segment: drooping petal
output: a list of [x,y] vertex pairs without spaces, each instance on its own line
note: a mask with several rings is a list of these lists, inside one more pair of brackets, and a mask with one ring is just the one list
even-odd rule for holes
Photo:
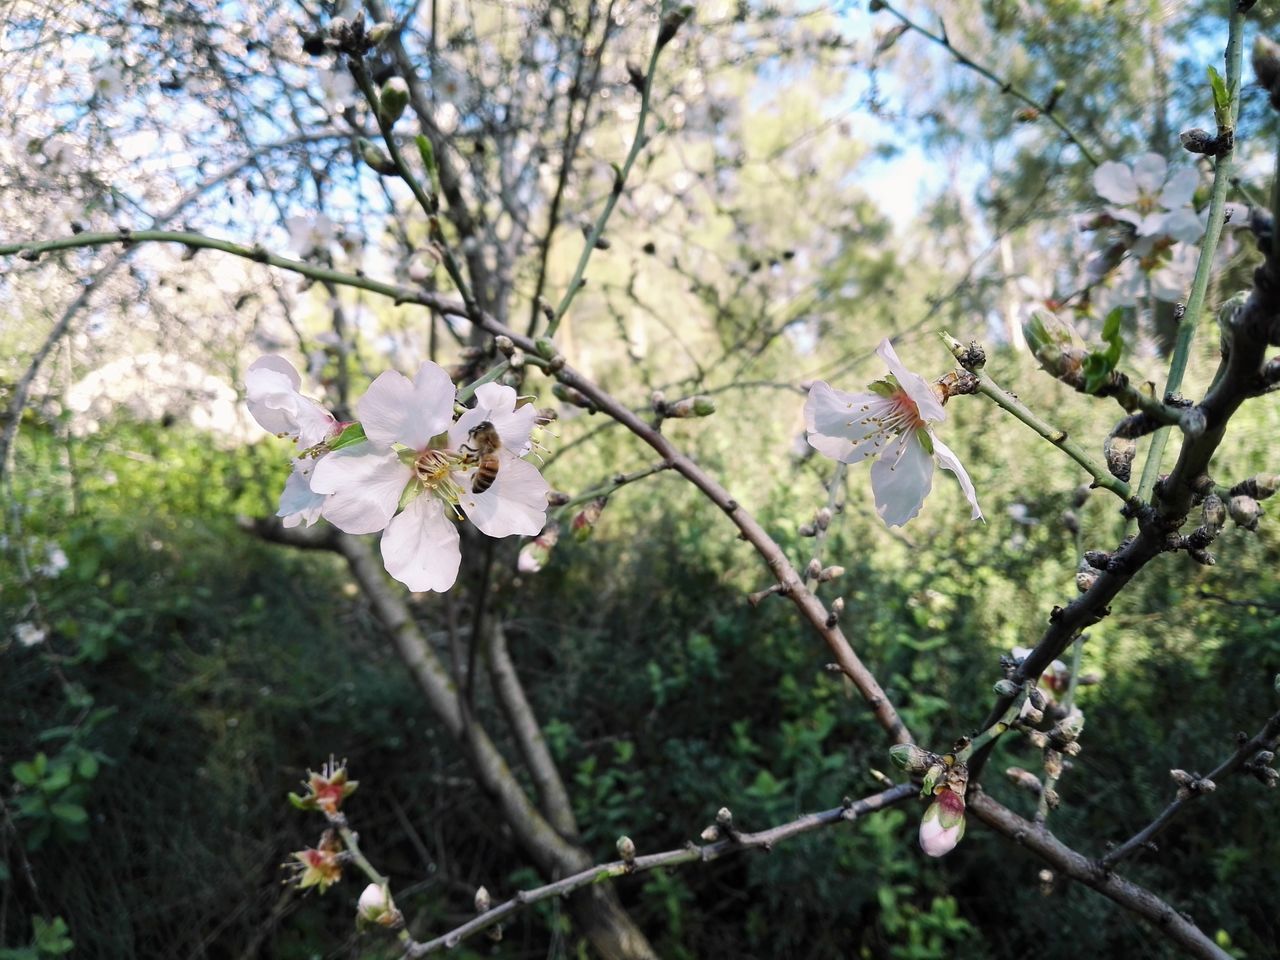
[[1132,171],[1128,165],[1113,161],[1108,161],[1100,165],[1095,171],[1093,177],[1093,184],[1096,191],[1102,198],[1115,204],[1126,205],[1135,202],[1138,198],[1138,189]]
[[931,436],[935,458],[942,467],[950,471],[957,477],[965,496],[972,508],[971,519],[982,519],[983,517],[976,495],[976,491],[967,472],[953,451],[940,441],[936,436]]
[[921,376],[907,369],[898,357],[887,337],[875,350],[889,368],[900,385],[917,406],[921,418],[928,421],[941,421],[945,419],[945,411],[932,386]]
[[455,389],[447,373],[434,362],[425,361],[412,382],[396,371],[384,371],[370,386],[357,405],[358,414],[366,435],[372,442],[385,446],[398,442],[414,449],[424,449],[431,438],[445,431],[451,422]]
[[316,462],[308,459],[294,460],[293,471],[288,479],[281,495],[277,516],[282,518],[284,527],[289,528],[304,524],[309,527],[320,518],[326,495],[315,493],[310,486],[310,478]]
[[1177,170],[1170,175],[1159,195],[1159,203],[1167,210],[1176,210],[1191,203],[1195,191],[1199,184],[1199,173],[1193,168],[1188,167]]
[[919,431],[908,431],[886,449],[871,468],[871,481],[878,514],[888,526],[902,526],[917,515],[931,487],[935,461],[925,448],[919,436]]
[[412,469],[401,461],[394,452],[382,450],[367,441],[326,455],[317,463],[311,479],[311,488],[314,493],[329,495],[321,515],[340,529],[353,534],[371,533],[384,529],[394,514],[405,487],[412,477]]
[[497,431],[503,446],[517,456],[523,456],[530,449],[530,437],[538,414],[536,409],[531,403],[517,407],[518,398],[515,390],[508,386],[487,382],[476,389],[476,405],[463,413],[449,431],[449,446],[455,450],[468,442],[470,431],[483,422],[491,422]]
[[547,496],[550,486],[535,466],[503,450],[500,454],[500,467],[492,486],[480,493],[472,493],[469,478],[459,504],[473,524],[488,536],[498,538],[514,535],[535,535],[541,532],[546,520]]
[[885,398],[871,392],[854,394],[833,388],[825,382],[817,381],[810,389],[804,408],[806,427],[808,431],[830,438],[836,438],[846,441],[856,441],[878,430],[878,425],[867,420],[877,406],[885,404]]
[[459,535],[456,525],[446,514],[444,503],[435,496],[424,494],[415,498],[387,527],[381,539],[380,547],[387,572],[411,590],[445,592],[455,584],[460,563]]
[[263,428],[276,435],[293,433],[295,425],[292,416],[293,400],[301,383],[301,377],[291,363],[279,356],[269,355],[260,358],[250,365],[246,373],[246,400],[251,414]]
[[338,430],[338,425],[334,416],[320,404],[308,398],[299,396],[294,412],[297,429],[298,450],[304,450],[322,442]]
[[1133,179],[1139,191],[1144,194],[1155,197],[1161,190],[1168,172],[1168,166],[1166,160],[1157,153],[1146,153],[1136,160],[1133,167]]

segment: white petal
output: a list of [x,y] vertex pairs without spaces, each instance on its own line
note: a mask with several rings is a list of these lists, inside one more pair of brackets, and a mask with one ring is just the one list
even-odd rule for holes
[[297,426],[298,448],[304,450],[324,441],[334,432],[337,426],[336,420],[331,413],[318,403],[307,398],[299,396],[294,411],[294,418]]
[[310,486],[310,477],[316,464],[313,460],[295,460],[293,471],[287,481],[281,496],[277,516],[283,518],[283,525],[287,528],[303,524],[310,526],[318,520],[325,502],[325,495],[314,492]]
[[1109,160],[1100,165],[1095,171],[1093,177],[1093,184],[1096,191],[1102,198],[1116,204],[1130,204],[1138,200],[1138,190],[1131,169],[1125,164]]
[[460,498],[460,505],[470,520],[486,535],[497,538],[520,534],[533,536],[540,533],[545,523],[549,485],[535,466],[510,454],[502,453],[499,471],[492,486],[481,493],[473,493],[469,490]]
[[1167,163],[1163,157],[1155,153],[1147,153],[1138,158],[1134,163],[1133,172],[1133,178],[1137,187],[1143,194],[1154,196],[1158,194],[1162,187],[1168,172]]
[[[880,435],[869,436],[854,442],[841,437],[832,437],[816,433],[809,433],[807,438],[810,445],[824,455],[847,464],[855,464],[865,459],[879,455],[883,449]],[[891,448],[897,450],[896,445]]]
[[379,449],[366,441],[328,454],[318,462],[311,478],[311,489],[316,493],[329,495],[322,515],[340,529],[353,534],[371,533],[385,528],[394,514],[405,487],[412,477],[412,469],[400,461],[395,453]]
[[881,357],[907,394],[916,404],[921,418],[930,421],[941,421],[945,419],[945,411],[932,386],[921,376],[907,369],[898,357],[890,342],[886,337],[876,349],[877,354]]
[[886,449],[879,460],[871,467],[871,481],[878,513],[888,526],[902,526],[918,514],[931,487],[934,464],[933,459],[925,449],[915,431],[909,431],[898,441]]
[[874,393],[851,394],[834,388],[822,381],[818,381],[811,388],[805,403],[804,413],[807,430],[823,436],[851,441],[856,441],[878,430],[877,424],[864,422],[876,406],[884,403],[884,398]]
[[1183,168],[1172,173],[1160,193],[1159,202],[1166,210],[1174,210],[1190,204],[1193,198],[1195,191],[1199,184],[1199,173],[1193,168]]
[[971,479],[953,451],[940,441],[937,437],[933,436],[934,455],[940,465],[955,474],[972,509],[971,519],[982,519],[982,514]]
[[513,388],[499,384],[487,383],[476,389],[476,405],[463,413],[449,431],[449,446],[455,450],[468,442],[470,431],[483,422],[491,422],[497,431],[503,446],[517,456],[523,456],[530,449],[530,438],[537,416],[537,410],[531,403],[516,407],[518,396]]
[[412,382],[396,371],[384,371],[370,386],[357,405],[358,416],[370,441],[386,446],[398,442],[415,449],[423,449],[431,438],[445,431],[452,419],[452,408],[455,390],[446,372],[436,364],[426,360]]
[[1162,235],[1165,231],[1165,223],[1168,213],[1152,213],[1143,216],[1137,229],[1138,237],[1152,237]]
[[1136,228],[1141,228],[1145,216],[1132,208],[1113,206],[1109,206],[1105,208],[1107,213],[1115,219],[1123,222],[1127,222],[1131,224]]
[[392,520],[381,538],[381,551],[388,573],[413,591],[447,591],[455,584],[460,563],[459,535],[456,525],[447,515],[442,501],[428,493],[415,498],[406,509]]
[[1176,240],[1187,243],[1196,243],[1204,233],[1205,225],[1197,214],[1189,208],[1167,213],[1160,231]]
[[246,402],[252,415],[263,428],[274,434],[292,434],[296,432],[296,423],[293,414],[298,396],[297,389],[301,382],[299,374],[287,360],[278,356],[265,356],[252,363],[246,374]]

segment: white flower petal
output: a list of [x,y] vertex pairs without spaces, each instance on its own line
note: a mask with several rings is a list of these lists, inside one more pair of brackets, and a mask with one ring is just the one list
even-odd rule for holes
[[1175,210],[1191,203],[1196,189],[1199,184],[1199,173],[1193,168],[1182,168],[1172,173],[1165,184],[1159,195],[1159,202],[1166,210]]
[[357,412],[367,437],[375,443],[385,446],[398,442],[414,449],[423,449],[431,438],[445,431],[452,420],[452,411],[455,389],[446,372],[436,364],[428,360],[422,364],[413,382],[396,371],[384,371],[370,386],[357,405]]
[[278,435],[295,433],[296,427],[293,412],[301,379],[295,368],[282,357],[271,355],[259,358],[248,369],[245,380],[246,390],[246,401],[251,414],[262,427],[271,433]]
[[932,386],[921,376],[907,369],[898,357],[890,341],[886,337],[877,348],[876,352],[886,364],[908,396],[916,403],[921,418],[928,421],[941,421],[945,419],[945,411]]
[[1157,153],[1147,153],[1138,158],[1133,165],[1133,179],[1139,191],[1145,195],[1156,196],[1160,191],[1168,173],[1168,166],[1166,160]]
[[382,537],[380,546],[385,568],[396,579],[413,591],[447,591],[455,584],[460,563],[459,535],[456,525],[447,515],[444,503],[429,493],[415,498],[387,527]]
[[1136,228],[1141,228],[1144,220],[1144,215],[1131,208],[1115,206],[1109,206],[1105,208],[1107,213],[1115,219],[1123,222],[1127,222],[1131,224]]
[[925,449],[916,431],[909,431],[887,448],[871,468],[871,481],[878,513],[888,526],[902,526],[917,515],[931,487],[934,464],[933,458]]
[[811,388],[806,399],[804,413],[807,431],[831,438],[856,441],[880,429],[876,423],[864,422],[877,405],[885,404],[884,398],[871,392],[852,394],[833,388],[825,382],[819,380]]
[[316,462],[308,459],[294,460],[293,471],[287,481],[281,495],[277,516],[283,518],[283,524],[287,529],[302,524],[310,526],[319,519],[326,499],[325,495],[314,492],[310,486],[310,478]]
[[1196,243],[1204,233],[1205,224],[1193,210],[1187,208],[1166,214],[1161,228],[1161,232],[1179,241],[1186,243]]
[[935,458],[942,467],[954,473],[959,481],[963,491],[972,508],[971,519],[983,519],[982,514],[971,479],[953,451],[940,441],[936,436],[932,436]]
[[1095,171],[1093,177],[1093,184],[1096,191],[1102,198],[1116,204],[1130,204],[1138,200],[1138,189],[1131,169],[1125,164],[1109,160],[1100,165]]
[[535,466],[504,451],[500,455],[500,467],[492,486],[480,493],[471,493],[469,480],[459,504],[473,524],[488,536],[499,538],[514,535],[535,535],[541,532],[546,520],[547,498],[550,487]]
[[314,493],[329,495],[321,515],[347,533],[358,534],[371,533],[385,528],[394,514],[405,487],[412,477],[412,469],[401,461],[394,452],[377,449],[373,444],[365,442],[330,453],[317,462],[311,481],[311,488]]
[[503,446],[517,456],[523,456],[530,448],[530,438],[537,416],[537,410],[531,403],[517,407],[518,396],[512,387],[487,382],[476,389],[476,405],[463,413],[449,431],[449,446],[455,450],[467,443],[472,429],[484,422],[491,422],[497,431]]

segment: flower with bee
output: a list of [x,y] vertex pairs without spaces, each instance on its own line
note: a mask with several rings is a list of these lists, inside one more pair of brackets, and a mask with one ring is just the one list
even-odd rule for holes
[[459,535],[455,521],[464,516],[487,536],[537,535],[545,523],[549,486],[534,465],[520,458],[531,450],[537,411],[530,405],[521,405],[513,388],[490,383],[477,387],[475,405],[453,420],[456,390],[446,371],[431,361],[423,363],[413,381],[392,370],[379,375],[356,405],[367,440],[329,453],[316,463],[310,482],[311,491],[325,497],[322,515],[341,530],[355,534],[383,531],[381,550],[386,570],[412,590],[444,592],[454,586],[460,562]]

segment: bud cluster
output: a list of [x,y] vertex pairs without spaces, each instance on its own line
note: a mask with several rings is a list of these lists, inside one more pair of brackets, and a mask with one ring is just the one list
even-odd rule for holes
[[684,419],[685,418],[710,416],[716,412],[714,400],[706,395],[696,395],[673,401],[667,401],[662,391],[654,391],[651,396],[651,404],[655,414],[662,418]]

